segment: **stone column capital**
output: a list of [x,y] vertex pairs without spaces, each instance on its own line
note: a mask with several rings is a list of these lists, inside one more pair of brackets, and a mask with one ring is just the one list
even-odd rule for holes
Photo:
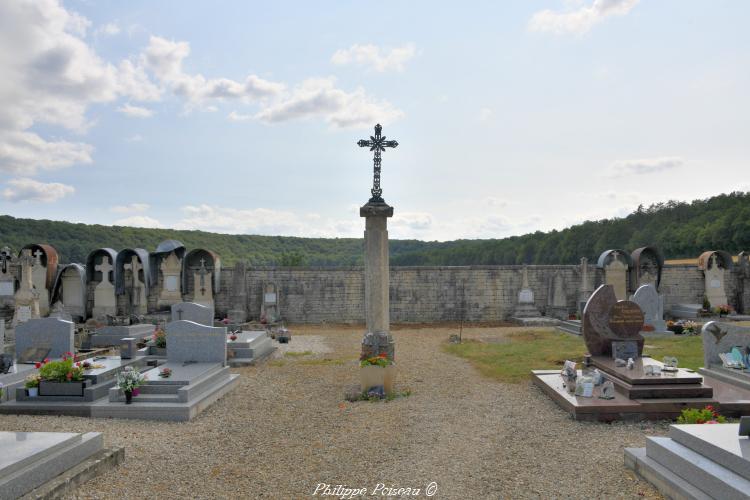
[[385,203],[368,202],[368,203],[361,207],[360,208],[360,217],[392,217],[394,212],[394,208]]

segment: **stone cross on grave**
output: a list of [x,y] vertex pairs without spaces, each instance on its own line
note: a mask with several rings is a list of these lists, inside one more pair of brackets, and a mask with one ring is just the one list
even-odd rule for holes
[[374,153],[374,172],[373,187],[371,191],[372,196],[369,203],[385,203],[382,197],[382,190],[380,186],[381,160],[381,152],[385,152],[385,148],[396,148],[398,144],[396,140],[387,141],[385,136],[381,136],[382,126],[376,123],[374,136],[370,136],[370,140],[359,140],[357,144],[361,147],[369,147]]
[[199,270],[200,280],[200,290],[202,295],[205,294],[206,290],[205,285],[205,277],[207,273],[207,270],[205,266],[205,259],[201,257],[200,262],[201,266]]
[[131,278],[132,280],[131,287],[132,285],[131,292],[132,297],[131,302],[132,306],[140,306],[140,288],[138,284],[138,274],[141,267],[137,257],[132,255],[131,263],[122,265],[125,270],[131,270]]
[[109,258],[105,256],[102,260],[101,264],[96,265],[95,268],[96,271],[100,271],[102,274],[102,282],[109,282],[109,274],[113,267],[110,263]]
[[178,316],[178,320],[182,320],[182,313],[184,312],[182,308],[180,308],[175,311],[176,312]]
[[35,259],[35,265],[41,265],[41,256],[45,254],[40,250],[38,248],[33,254],[33,255]]

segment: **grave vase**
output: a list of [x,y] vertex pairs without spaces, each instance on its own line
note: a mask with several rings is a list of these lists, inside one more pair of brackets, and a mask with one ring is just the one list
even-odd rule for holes
[[27,391],[29,397],[38,397],[38,387],[31,387],[33,388],[28,388]]
[[392,394],[395,375],[395,364],[391,364],[385,367],[371,365],[360,367],[361,391],[366,392],[374,387],[382,386],[386,395]]
[[133,391],[124,391],[125,397],[125,404],[131,404],[132,402],[133,395]]

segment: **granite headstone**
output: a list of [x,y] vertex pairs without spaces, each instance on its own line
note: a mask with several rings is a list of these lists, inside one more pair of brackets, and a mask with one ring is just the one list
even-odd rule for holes
[[29,348],[44,347],[48,347],[51,349],[48,356],[51,358],[60,358],[67,352],[74,352],[74,322],[63,320],[56,318],[41,318],[39,319],[31,319],[17,326],[15,330],[16,338],[16,352],[20,353]]
[[632,298],[632,301],[638,305],[643,312],[644,318],[644,324],[653,327],[654,332],[663,332],[667,331],[666,323],[663,318],[663,297],[660,296],[653,284],[645,284],[638,288]]
[[167,347],[167,361],[177,363],[192,362],[211,363],[209,362],[226,363],[227,354],[226,343],[227,327],[214,327],[202,325],[192,321],[184,320],[172,321],[166,325]]
[[214,312],[212,308],[200,304],[189,302],[180,302],[171,306],[171,315],[172,321],[176,321],[185,320],[208,326],[213,326]]
[[592,356],[610,356],[612,352],[612,341],[632,340],[638,343],[638,356],[642,353],[644,339],[639,333],[643,323],[643,315],[636,303],[628,301],[617,301],[613,285],[601,285],[591,296],[584,309],[582,332],[587,349]]

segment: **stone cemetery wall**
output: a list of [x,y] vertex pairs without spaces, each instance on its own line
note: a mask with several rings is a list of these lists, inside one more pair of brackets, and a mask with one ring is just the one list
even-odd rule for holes
[[[522,266],[449,266],[443,267],[397,267],[391,269],[390,288],[391,322],[416,322],[459,321],[464,307],[464,321],[501,321],[508,318],[515,308],[522,277]],[[248,269],[248,292],[249,316],[255,319],[259,317],[262,300],[262,283],[269,281],[277,283],[279,290],[279,305],[281,317],[290,322],[310,322],[355,323],[362,322],[364,317],[364,275],[361,267],[335,268],[276,268],[258,267]],[[575,311],[578,289],[580,285],[580,266],[528,266],[529,283],[534,291],[536,305],[543,313],[547,305],[552,277],[558,270],[563,277],[570,311]],[[234,299],[231,295],[232,269],[223,269],[222,274],[222,287],[216,298],[217,315],[223,317],[232,306]],[[601,281],[600,272],[590,266],[589,271],[597,281]]]
[[[694,265],[665,265],[663,269],[660,290],[665,299],[665,311],[673,304],[702,304],[705,289],[705,285],[703,272]],[[725,291],[730,304],[737,308],[738,304],[738,287],[741,271],[739,267],[726,271]],[[750,289],[744,292],[743,303],[750,307]]]

